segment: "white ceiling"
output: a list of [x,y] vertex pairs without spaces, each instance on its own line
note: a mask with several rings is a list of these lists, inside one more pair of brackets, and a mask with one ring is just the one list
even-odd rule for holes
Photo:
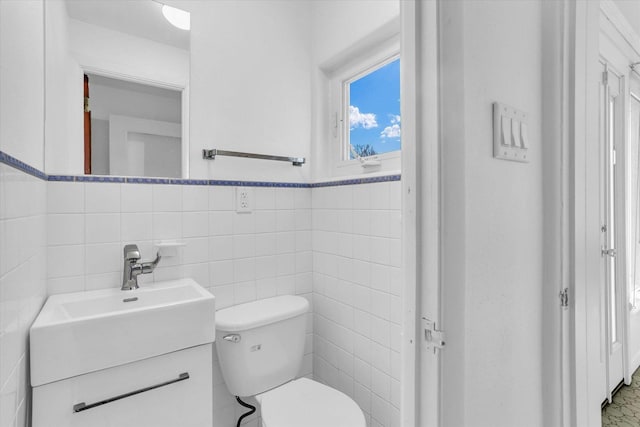
[[625,17],[631,26],[635,31],[640,38],[640,0],[614,0],[614,2],[619,9]]
[[68,17],[81,21],[139,37],[150,39],[157,42],[188,50],[189,46],[190,32],[178,29],[169,23],[161,13],[162,4],[152,0],[66,0]]

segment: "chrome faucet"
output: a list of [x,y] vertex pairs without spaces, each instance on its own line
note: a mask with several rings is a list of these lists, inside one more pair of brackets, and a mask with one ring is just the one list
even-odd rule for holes
[[123,280],[121,290],[133,290],[139,288],[137,280],[138,279],[138,275],[152,273],[162,257],[158,253],[155,260],[151,262],[145,262],[139,263],[140,257],[141,259],[139,248],[134,244],[127,244],[124,248]]

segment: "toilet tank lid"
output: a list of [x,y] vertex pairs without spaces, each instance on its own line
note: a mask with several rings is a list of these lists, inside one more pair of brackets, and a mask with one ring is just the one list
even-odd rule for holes
[[215,321],[217,330],[231,332],[235,332],[252,329],[301,315],[308,311],[309,303],[305,298],[299,296],[285,295],[237,305],[217,311]]

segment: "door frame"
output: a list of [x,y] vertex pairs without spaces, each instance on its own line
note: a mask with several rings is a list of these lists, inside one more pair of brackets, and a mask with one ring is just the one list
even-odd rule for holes
[[600,331],[599,313],[600,277],[599,174],[587,174],[588,171],[599,170],[599,153],[598,112],[599,103],[598,70],[599,2],[573,2],[566,0],[564,6],[563,36],[562,109],[563,113],[561,147],[563,161],[560,167],[560,174],[563,187],[559,202],[562,207],[561,235],[565,237],[560,243],[561,258],[566,267],[560,266],[560,289],[568,289],[569,294],[568,305],[563,311],[561,318],[562,402],[562,420],[565,427],[582,427],[599,426],[601,422],[598,398],[593,396],[602,383],[602,365],[599,334],[597,340],[589,339],[589,331]]
[[438,426],[440,422],[441,404],[439,355],[425,364],[421,318],[426,315],[440,324],[440,294],[439,259],[440,246],[439,223],[440,198],[439,147],[440,143],[438,109],[438,1],[400,0],[401,34],[401,100],[403,127],[402,171],[403,251],[403,324],[401,378],[401,426],[406,427]]
[[[609,221],[614,221],[614,242],[613,247],[617,253],[615,257],[614,271],[616,292],[616,304],[619,339],[622,362],[622,381],[630,385],[628,357],[628,337],[629,311],[625,303],[628,299],[626,277],[626,205],[625,201],[626,187],[626,117],[626,78],[621,68],[627,65],[617,57],[616,47],[604,41],[604,35],[601,30],[599,48],[599,63],[603,73],[616,75],[619,79],[619,96],[622,103],[622,117],[615,116],[615,122],[621,120],[621,129],[620,141],[614,137],[615,167],[613,176],[614,182],[613,206],[614,218],[609,218],[609,186],[608,178],[602,177],[604,186],[601,194],[604,211],[603,223],[609,225]],[[604,306],[602,322],[605,329],[602,336],[605,353],[605,379],[603,400],[611,401],[611,392],[619,383],[612,384],[610,376],[611,369],[611,338],[609,324],[611,314],[610,309],[611,305],[609,289],[610,271],[610,266],[604,265],[603,296],[603,301]],[[609,143],[605,140],[600,141],[601,147],[603,171],[606,177],[611,172],[607,169],[612,166],[607,164],[611,160],[607,151]],[[605,86],[604,91],[605,98],[601,101],[607,104],[604,110],[604,138],[608,138],[611,126],[608,122],[607,116],[609,112],[609,89]],[[601,235],[603,249],[609,247],[609,235]],[[603,256],[604,261],[612,261]],[[598,106],[603,109],[603,104]]]

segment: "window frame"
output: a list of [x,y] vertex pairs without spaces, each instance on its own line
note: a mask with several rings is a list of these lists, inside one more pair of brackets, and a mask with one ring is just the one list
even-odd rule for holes
[[333,175],[356,175],[366,173],[375,173],[379,172],[387,174],[392,171],[400,171],[401,149],[372,156],[363,157],[362,160],[376,160],[380,162],[380,166],[364,167],[358,159],[349,159],[350,148],[348,144],[349,140],[349,84],[398,59],[401,61],[399,37],[394,36],[381,44],[364,52],[350,56],[349,60],[336,70],[330,77],[331,96],[330,109],[331,137],[332,141],[331,152]]

